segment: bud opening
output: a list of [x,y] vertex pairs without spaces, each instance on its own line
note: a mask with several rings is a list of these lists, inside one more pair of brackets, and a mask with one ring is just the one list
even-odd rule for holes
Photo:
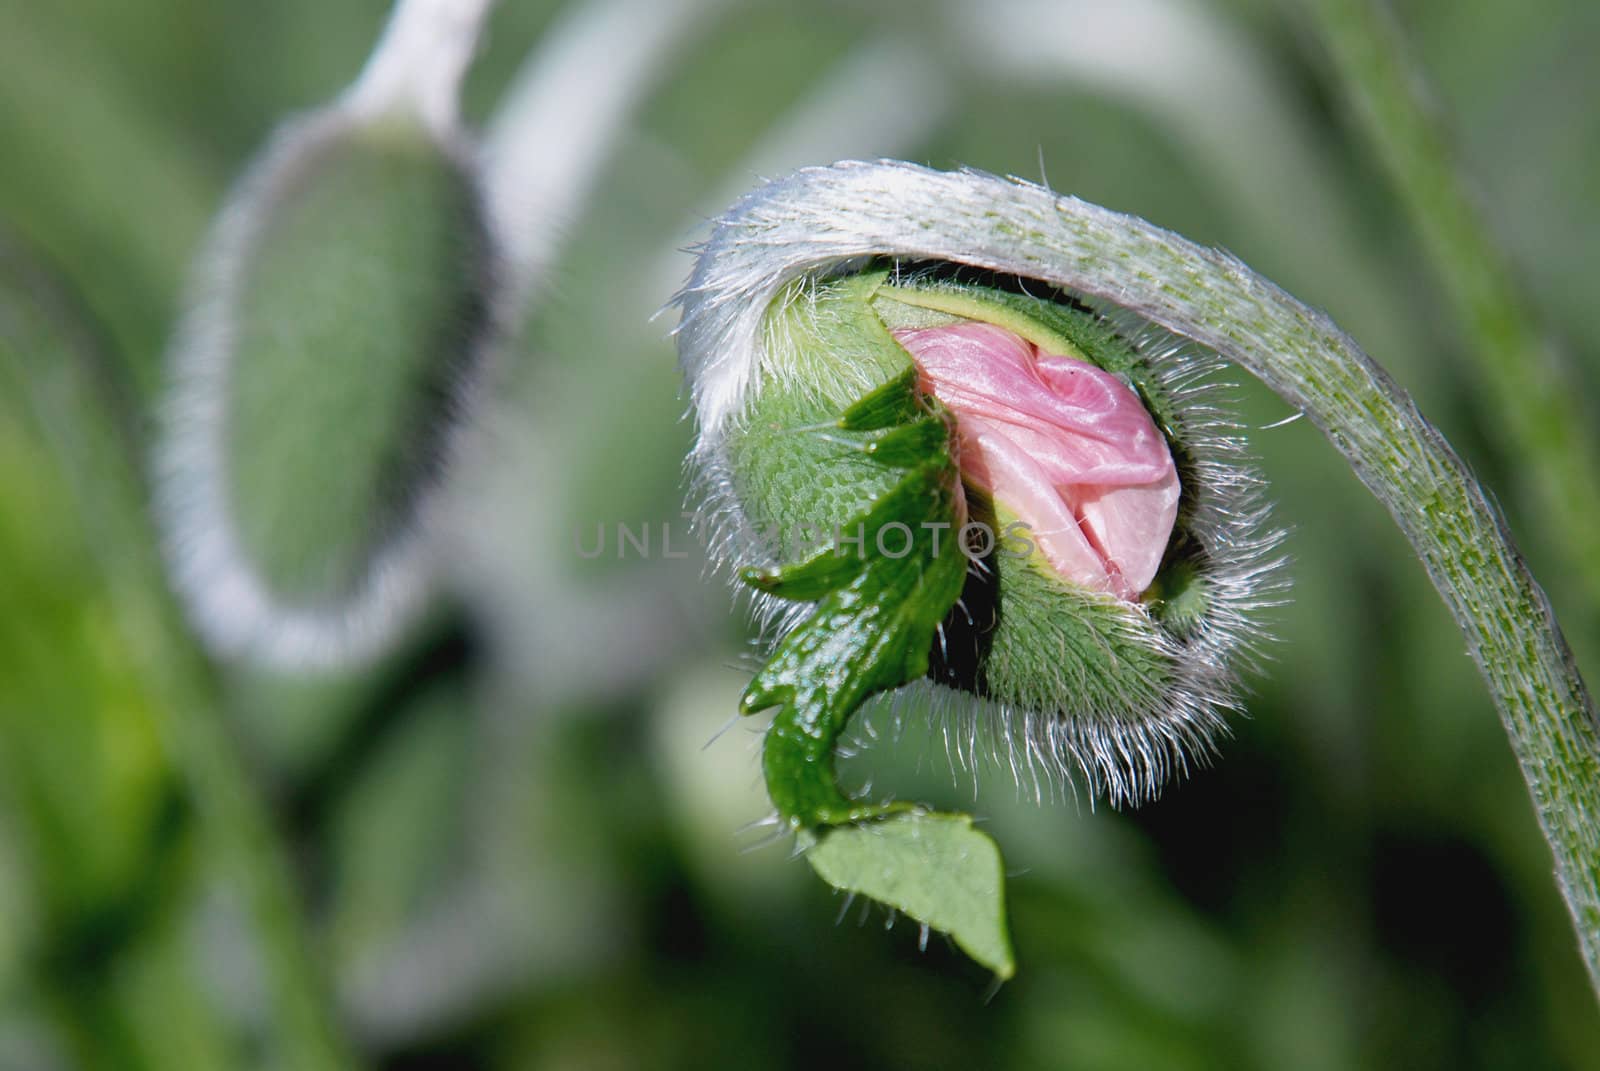
[[1170,449],[1136,393],[1113,375],[1085,361],[1044,351],[1007,329],[992,324],[966,322],[937,327],[903,329],[893,332],[918,366],[923,386],[955,414],[962,477],[1018,517],[1053,570],[1069,581],[1132,601],[1150,586],[1161,563],[1177,517],[1180,485]]

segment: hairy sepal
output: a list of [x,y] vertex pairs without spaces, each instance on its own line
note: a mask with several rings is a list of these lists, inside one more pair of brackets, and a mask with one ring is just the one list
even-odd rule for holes
[[[1046,351],[1088,361],[1123,380],[1136,392],[1171,449],[1184,489],[1170,544],[1154,580],[1136,603],[1066,583],[1019,534],[969,574],[960,604],[941,625],[931,676],[937,683],[927,704],[962,765],[979,765],[984,748],[1002,767],[1055,784],[1084,783],[1116,804],[1147,799],[1172,775],[1207,756],[1239,692],[1238,675],[1260,637],[1259,611],[1278,597],[1273,550],[1281,535],[1265,528],[1259,480],[1241,458],[1240,442],[1214,387],[1215,361],[1136,321],[1084,305],[1050,289],[1004,289],[951,271],[893,264],[844,276],[793,283],[773,303],[757,334],[761,341],[746,404],[716,435],[706,426],[698,457],[719,520],[715,546],[732,559],[779,565],[784,548],[758,536],[775,530],[831,533],[841,517],[854,517],[888,489],[885,473],[831,437],[807,433],[904,354],[892,344],[891,329],[974,321],[1003,327]],[[999,535],[1016,520],[997,504],[967,490],[971,516]],[[757,608],[782,633],[802,618],[772,599]],[[916,705],[901,694],[897,708]]]
[[199,631],[214,650],[272,664],[302,666],[354,662],[378,654],[421,605],[430,571],[424,538],[427,502],[440,481],[451,438],[478,380],[493,322],[494,262],[468,148],[405,113],[361,118],[336,106],[287,123],[256,162],[222,213],[197,268],[193,295],[175,341],[160,457],[160,496],[169,562]]

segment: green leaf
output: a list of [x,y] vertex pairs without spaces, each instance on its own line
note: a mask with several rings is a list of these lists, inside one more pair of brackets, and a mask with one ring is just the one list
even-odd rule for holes
[[950,427],[938,403],[917,395],[914,375],[902,375],[872,392],[845,412],[832,435],[858,434],[854,446],[878,464],[905,474],[868,509],[841,526],[832,545],[805,561],[770,572],[748,571],[745,582],[779,598],[818,602],[815,612],[784,639],[746,691],[742,704],[745,714],[780,705],[764,746],[763,761],[768,790],[781,815],[796,829],[875,818],[903,809],[903,805],[876,805],[846,797],[836,785],[833,747],[851,716],[868,697],[925,676],[936,629],[962,592],[967,562],[956,541],[958,476],[949,448]]
[[[1004,914],[1004,875],[998,848],[990,838],[974,830],[970,816],[929,813],[906,803],[879,803],[847,797],[837,785],[834,748],[848,721],[867,698],[926,676],[937,631],[964,589],[968,561],[957,532],[962,520],[959,474],[952,452],[953,422],[942,406],[919,388],[918,372],[866,303],[876,286],[866,277],[833,290],[824,315],[805,316],[817,306],[784,306],[788,313],[825,330],[822,353],[833,340],[864,349],[886,381],[805,430],[831,444],[833,470],[854,465],[872,469],[848,521],[834,529],[832,544],[809,558],[770,570],[746,570],[744,582],[776,598],[817,604],[812,615],[787,635],[747,689],[741,705],[745,713],[781,706],[765,739],[763,765],[769,795],[821,877],[836,888],[869,896],[951,936],[967,953],[1005,979],[1015,971]],[[795,436],[783,445],[804,454],[805,440]]]
[[974,829],[969,815],[910,812],[867,823],[831,828],[818,834],[806,854],[815,872],[832,887],[878,900],[931,927],[947,933],[962,950],[1004,980],[1013,976],[1015,966],[1005,913],[1003,865],[999,849],[990,837]]

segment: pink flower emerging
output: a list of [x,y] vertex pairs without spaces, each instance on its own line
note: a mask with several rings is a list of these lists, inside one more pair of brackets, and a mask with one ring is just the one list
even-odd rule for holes
[[917,362],[924,385],[956,415],[962,477],[990,495],[1030,529],[1028,534],[1057,573],[1074,583],[1132,600],[1149,586],[1160,564],[1176,518],[1180,486],[1169,448],[1136,394],[1120,380],[1086,361],[1045,353],[1010,331],[986,323],[961,323],[945,327],[897,330],[895,336]]

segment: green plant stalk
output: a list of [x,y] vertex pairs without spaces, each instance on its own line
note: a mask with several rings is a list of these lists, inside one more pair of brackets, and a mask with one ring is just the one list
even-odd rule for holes
[[[163,727],[172,756],[182,772],[200,816],[202,832],[241,893],[264,960],[270,1002],[285,1066],[312,1071],[341,1071],[357,1066],[337,1021],[337,1001],[325,973],[313,954],[311,939],[289,863],[268,810],[254,789],[254,781],[222,719],[215,688],[203,690],[192,683],[196,676],[210,677],[209,666],[174,676],[172,703]],[[167,607],[170,618],[176,624],[175,608]]]
[[[120,603],[122,632],[141,649],[142,662],[151,667],[163,717],[159,726],[164,745],[189,792],[206,846],[241,895],[263,962],[272,1022],[284,1066],[311,1071],[344,1071],[357,1065],[338,1021],[336,996],[328,978],[312,951],[312,936],[279,832],[223,716],[222,688],[214,665],[193,645],[174,596],[165,585],[147,515],[130,504],[121,540],[100,545],[126,556],[136,556],[148,582],[131,588],[128,599]],[[148,480],[138,487],[148,500]]]
[[1512,265],[1490,232],[1440,120],[1439,108],[1393,14],[1378,0],[1314,0],[1307,7],[1331,57],[1335,84],[1382,162],[1465,334],[1485,411],[1495,415],[1490,428],[1502,429],[1506,456],[1525,458],[1538,500],[1558,537],[1568,565],[1583,581],[1591,602],[1600,600],[1600,484],[1594,479],[1594,460],[1600,457],[1600,439],[1531,309]]
[[207,847],[241,895],[263,962],[276,1046],[280,1048],[285,1066],[312,1071],[341,1071],[357,1066],[337,1020],[337,1002],[329,979],[313,953],[309,923],[304,917],[291,866],[267,806],[255,789],[255,781],[225,723],[214,667],[184,639],[186,632],[176,605],[161,586],[153,553],[149,565],[152,584],[144,606],[131,607],[122,628],[132,642],[144,645],[144,663],[159,668],[156,684],[164,700],[161,730],[166,747],[189,792]]
[[[16,369],[26,393],[22,404],[38,413],[46,448],[52,453],[107,588],[119,638],[135,649],[131,662],[148,668],[163,744],[199,815],[201,832],[242,895],[263,956],[273,1025],[285,1066],[312,1071],[333,1071],[354,1066],[334,1018],[335,1005],[325,978],[314,958],[289,867],[266,807],[224,723],[214,669],[194,647],[164,580],[144,504],[149,498],[148,486],[124,459],[139,455],[138,445],[102,431],[115,422],[106,407],[95,406],[88,385],[102,372],[96,368],[51,369],[45,359],[58,353],[40,349],[38,366]],[[43,385],[63,377],[75,385],[72,391],[49,391]],[[48,293],[26,293],[45,308]]]
[[758,308],[793,279],[838,270],[869,255],[950,261],[1053,283],[1104,299],[1220,353],[1253,374],[1319,427],[1404,532],[1458,625],[1500,711],[1556,863],[1556,879],[1573,918],[1583,959],[1600,994],[1600,740],[1595,709],[1544,591],[1537,585],[1484,490],[1404,391],[1325,314],[1299,301],[1225,252],[1203,247],[1136,217],[1115,212],[1026,183],[971,172],[941,173],[903,163],[875,162],[806,169],[750,195],[719,226],[689,287]]

